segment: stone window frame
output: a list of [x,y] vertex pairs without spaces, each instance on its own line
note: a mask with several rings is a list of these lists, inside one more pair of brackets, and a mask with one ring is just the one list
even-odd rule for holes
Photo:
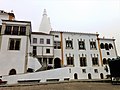
[[46,44],[50,44],[50,39],[46,39]]
[[66,49],[73,49],[73,39],[70,39],[69,36],[67,40],[65,37]]
[[82,67],[86,67],[87,65],[87,55],[85,54],[86,55],[82,54],[82,56],[79,55],[80,66]]
[[61,49],[61,42],[59,41],[54,41],[54,49]]
[[[83,40],[81,39],[80,40],[78,39],[78,48],[79,48],[79,50],[86,50],[86,47],[85,47],[85,39]],[[81,48],[80,46],[82,46]],[[83,47],[83,48],[82,48]]]
[[95,53],[93,57],[91,53],[92,62],[92,66],[99,66],[99,62],[98,53],[96,57]]
[[50,54],[50,48],[47,48],[46,50],[46,54]]
[[89,38],[90,46],[90,50],[97,50],[97,47],[96,40],[92,40],[94,39],[90,40]]
[[69,55],[66,54],[67,65],[70,66],[74,66],[74,55],[69,54]]
[[37,44],[37,38],[33,38],[33,44]]
[[9,41],[9,50],[20,50],[21,40],[20,38],[10,38]]
[[86,69],[82,69],[82,73],[86,73]]
[[40,44],[44,44],[44,38],[40,38]]

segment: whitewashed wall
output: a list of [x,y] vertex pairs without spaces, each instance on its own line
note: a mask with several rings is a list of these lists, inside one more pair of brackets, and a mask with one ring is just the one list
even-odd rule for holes
[[[10,70],[12,69],[16,69],[16,72],[19,73],[24,73],[25,60],[26,52],[26,40],[27,40],[26,36],[15,36],[7,35],[3,35],[2,38],[1,48],[0,53],[0,64],[1,62],[0,69],[0,75],[8,75]],[[12,38],[21,39],[20,46],[20,50],[9,50],[9,38]]]
[[[69,78],[69,80],[74,80],[75,78],[74,79],[74,74],[76,73],[78,77],[78,79],[88,79],[88,75],[87,73],[83,74],[81,72],[81,68],[79,67],[66,67],[62,68],[56,69],[44,71],[31,73],[22,74],[18,75],[4,76],[3,75],[2,80],[7,81],[7,84],[15,84],[19,82],[17,81],[21,81],[24,80],[22,81],[27,80],[40,80],[40,82],[45,82],[49,79],[59,79],[59,81],[64,81],[65,78]],[[100,73],[92,75],[92,79],[100,79]]]

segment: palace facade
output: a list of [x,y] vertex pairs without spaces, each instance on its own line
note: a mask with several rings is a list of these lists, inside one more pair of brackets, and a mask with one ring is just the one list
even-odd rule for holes
[[48,17],[47,16],[46,10],[44,10],[42,19],[39,30],[38,32],[33,32],[31,26],[32,26],[30,21],[20,21],[15,19],[15,17],[14,13],[8,13],[4,11],[0,10],[0,72],[1,80],[6,81],[7,81],[7,84],[13,84],[17,83],[31,80],[36,81],[34,80],[39,80],[39,82],[56,81],[72,80],[77,79],[106,79],[107,77],[110,73],[108,65],[108,60],[110,60],[117,57],[117,53],[115,43],[115,39],[111,38],[99,38],[99,34],[97,33],[87,33],[73,32],[57,31],[53,31],[51,28],[50,22]]

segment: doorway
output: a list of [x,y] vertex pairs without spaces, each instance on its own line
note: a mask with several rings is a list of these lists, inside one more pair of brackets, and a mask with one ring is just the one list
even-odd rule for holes
[[55,58],[54,61],[54,68],[61,68],[61,62],[60,58]]

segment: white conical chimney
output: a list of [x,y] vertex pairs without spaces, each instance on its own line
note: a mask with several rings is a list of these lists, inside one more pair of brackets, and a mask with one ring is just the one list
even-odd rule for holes
[[50,20],[47,16],[46,8],[45,10],[44,8],[43,17],[40,25],[39,32],[43,32],[44,33],[49,34],[51,29]]

